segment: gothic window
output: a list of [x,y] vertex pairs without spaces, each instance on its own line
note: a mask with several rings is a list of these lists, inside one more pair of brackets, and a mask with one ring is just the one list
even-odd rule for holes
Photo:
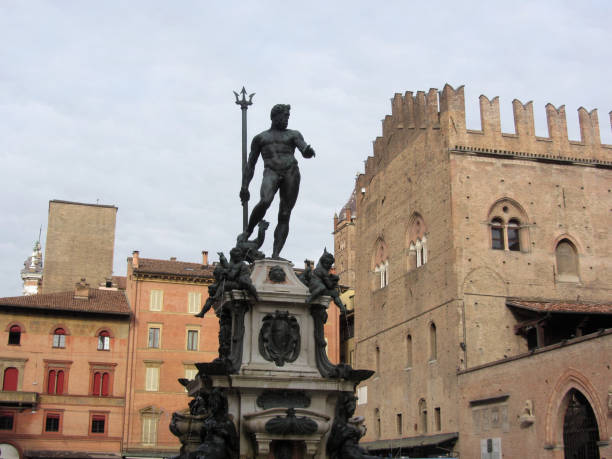
[[488,215],[488,219],[490,231],[490,242],[492,250],[523,251],[527,251],[529,247],[528,240],[528,226],[524,223],[528,221],[526,214],[520,205],[510,198],[504,198],[497,201],[491,208]]
[[8,344],[11,345],[20,345],[21,331],[22,333],[21,328],[19,325],[14,325],[10,327],[9,331],[9,335]]
[[556,264],[558,277],[560,281],[572,281],[576,282],[579,280],[578,273],[578,254],[575,245],[568,239],[562,239],[557,245],[555,251]]
[[564,416],[563,431],[563,441],[565,449],[565,457],[576,458],[589,458],[598,459],[600,456],[598,442],[600,440],[599,435],[597,421],[589,402],[583,394],[576,389],[572,389],[568,395],[568,405]]
[[378,376],[380,376],[380,347],[377,345],[375,349],[375,367],[377,375]]
[[411,217],[408,227],[408,245],[409,249],[408,254],[408,269],[410,270],[418,268],[427,263],[428,256],[427,239],[427,228],[422,216],[418,213],[415,212]]
[[62,328],[58,328],[54,330],[53,339],[53,347],[56,348],[65,348],[66,333],[64,329]]
[[389,282],[389,267],[388,254],[386,245],[382,239],[379,239],[376,244],[373,262],[374,267],[373,270],[378,276],[378,286],[374,286],[374,288],[383,288],[387,286]]
[[381,288],[383,288],[388,285],[388,261],[386,261],[375,267],[375,272],[379,273],[380,287]]
[[98,345],[97,349],[100,350],[110,350],[110,334],[108,331],[104,330],[99,333],[98,338]]
[[491,222],[491,245],[492,249],[497,250],[505,250],[504,235],[504,226],[503,221],[499,218],[494,218]]
[[507,226],[507,231],[508,249],[511,251],[520,251],[520,241],[519,232],[520,224],[517,219],[510,219]]

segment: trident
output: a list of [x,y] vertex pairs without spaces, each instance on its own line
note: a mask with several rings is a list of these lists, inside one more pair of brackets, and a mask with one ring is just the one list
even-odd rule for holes
[[[242,170],[243,178],[245,173],[247,158],[247,110],[249,105],[252,105],[252,99],[255,93],[250,94],[248,100],[246,98],[247,93],[243,85],[241,92],[242,98],[241,100],[238,92],[233,91],[236,98],[235,103],[240,106],[242,113]],[[248,223],[248,201],[242,201],[243,211],[243,231],[246,231]]]

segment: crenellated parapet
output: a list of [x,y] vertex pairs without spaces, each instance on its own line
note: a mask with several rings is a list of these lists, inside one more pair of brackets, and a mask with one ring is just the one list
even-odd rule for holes
[[[479,98],[481,129],[475,130],[466,128],[464,85],[456,88],[446,84],[442,90],[432,89],[424,91],[396,93],[391,100],[392,110],[382,121],[382,134],[373,141],[373,155],[367,159],[364,174],[358,178],[357,185],[367,184],[381,163],[409,147],[424,133],[442,136],[448,150],[460,146],[466,151],[496,151],[521,152],[519,156],[567,159],[574,159],[579,163],[589,162],[607,164],[612,160],[612,145],[601,144],[597,109],[589,111],[581,106],[578,110],[580,140],[569,140],[565,106],[556,107],[550,103],[545,106],[548,131],[548,137],[536,136],[532,101],[524,103],[517,99],[512,100],[515,132],[508,133],[502,132],[499,97],[489,98],[483,94]],[[612,112],[610,112],[610,124],[612,128]]]

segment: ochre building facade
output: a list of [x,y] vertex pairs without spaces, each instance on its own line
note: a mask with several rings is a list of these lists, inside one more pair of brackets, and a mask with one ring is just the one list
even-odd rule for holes
[[[597,111],[578,110],[581,140],[568,140],[564,107],[546,106],[549,137],[535,136],[532,104],[513,101],[515,133],[502,133],[498,100],[480,96],[481,130],[466,130],[463,87],[455,89],[448,85],[441,91],[396,94],[392,101],[392,114],[383,119],[383,134],[374,141],[374,154],[366,160],[365,172],[357,178],[353,197],[335,220],[336,266],[344,284],[354,276],[356,367],[375,369],[377,373],[358,388],[359,402],[357,414],[365,416],[369,429],[363,442],[369,450],[386,454],[423,457],[427,455],[493,458],[499,457],[562,458],[586,447],[594,457],[612,457],[610,442],[612,405],[610,356],[612,352],[612,243],[609,232],[612,197],[612,146],[601,144]],[[575,427],[579,416],[588,419],[588,427]]]
[[71,291],[0,299],[0,446],[3,458],[97,457],[102,459],[120,457],[125,410],[128,340],[130,317],[130,309],[124,293],[114,289],[95,289],[80,281]]

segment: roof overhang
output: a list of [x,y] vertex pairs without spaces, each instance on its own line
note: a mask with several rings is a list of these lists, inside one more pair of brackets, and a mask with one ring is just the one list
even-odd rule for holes
[[431,435],[423,435],[414,437],[376,441],[364,443],[360,443],[360,445],[370,451],[375,451],[380,450],[406,448],[406,449],[418,447],[435,446],[450,442],[455,442],[459,436],[459,432],[455,432],[451,433],[446,433]]

